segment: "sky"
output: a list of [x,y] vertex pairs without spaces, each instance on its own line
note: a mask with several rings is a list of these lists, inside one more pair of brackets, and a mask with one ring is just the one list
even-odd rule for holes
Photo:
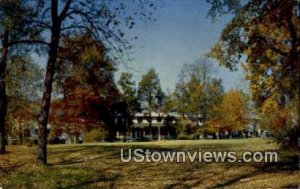
[[[212,48],[219,38],[223,28],[229,22],[232,17],[229,15],[220,17],[214,22],[207,16],[210,6],[205,0],[153,0],[158,9],[153,12],[153,17],[157,21],[146,21],[148,22],[137,21],[135,26],[124,35],[129,36],[137,36],[138,38],[132,42],[133,48],[130,55],[131,61],[125,64],[119,64],[117,68],[118,70],[114,77],[117,82],[121,72],[132,72],[137,85],[145,73],[151,68],[155,68],[159,76],[162,87],[166,91],[174,89],[179,77],[181,70],[185,64],[191,64],[204,55]],[[245,86],[242,71],[231,72],[223,66],[219,66],[215,60],[211,62],[217,67],[217,71],[214,76],[222,79],[225,90]],[[38,64],[45,68],[46,57],[40,57],[33,55]]]
[[[130,35],[135,35],[139,38],[133,42],[134,49],[131,56],[133,60],[127,64],[131,69],[127,70],[127,66],[119,65],[119,69],[115,79],[118,80],[120,72],[132,71],[136,84],[150,68],[155,68],[158,73],[163,90],[174,89],[175,85],[178,80],[178,76],[184,65],[192,63],[208,52],[219,38],[221,32],[224,27],[230,20],[232,16],[227,16],[221,17],[213,23],[211,19],[207,15],[210,5],[204,0],[163,0],[161,1],[156,1],[157,9],[154,13],[155,21],[145,23],[139,22],[131,31]],[[236,87],[242,82],[242,71],[232,72],[223,67],[219,67],[215,77],[223,79],[223,84],[226,90]],[[212,63],[218,67],[217,62]]]

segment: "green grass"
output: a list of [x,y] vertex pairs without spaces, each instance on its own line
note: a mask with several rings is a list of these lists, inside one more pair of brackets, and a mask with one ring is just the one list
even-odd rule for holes
[[[16,146],[8,146],[9,153],[0,156],[0,187],[5,188],[35,188],[39,189],[56,188],[297,188],[300,183],[300,171],[285,164],[245,163],[201,163],[197,162],[179,163],[149,163],[145,162],[141,163],[132,162],[128,163],[124,163],[120,161],[120,148],[148,148],[152,150],[197,150],[200,148],[204,151],[212,150],[221,151],[236,151],[240,153],[244,151],[257,151],[278,150],[278,146],[269,139],[237,139],[233,140],[209,140],[187,141],[170,141],[150,142],[128,143],[95,143],[76,145],[49,145],[49,166],[39,166],[35,163],[36,151],[36,147]],[[280,157],[284,155],[281,151]]]

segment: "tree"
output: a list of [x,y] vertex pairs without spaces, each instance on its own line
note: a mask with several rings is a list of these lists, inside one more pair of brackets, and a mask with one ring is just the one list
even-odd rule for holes
[[262,128],[269,131],[272,131],[272,133],[280,143],[282,147],[298,151],[298,145],[297,141],[299,137],[300,127],[296,127],[299,122],[299,95],[296,98],[289,102],[284,106],[278,105],[276,99],[268,98],[264,103],[259,113],[260,118],[259,123]]
[[160,81],[158,75],[155,70],[155,69],[151,68],[144,76],[143,74],[141,81],[139,82],[138,93],[138,98],[139,102],[141,105],[142,109],[146,110],[148,111],[149,123],[149,127],[150,131],[149,132],[150,138],[152,138],[152,130],[151,132],[152,126],[152,120],[151,112],[153,111],[157,111],[162,106],[164,97],[164,94],[161,88]]
[[[42,70],[32,61],[31,57],[26,56],[18,57],[15,56],[11,58],[12,62],[7,66],[7,70],[6,81],[7,85],[8,107],[8,114],[6,118],[7,128],[12,131],[8,134],[14,135],[18,135],[21,143],[23,138],[23,131],[26,125],[31,124],[33,119],[35,119],[37,111],[39,96],[41,92],[42,82]],[[18,128],[15,127],[17,124]]]
[[[218,59],[220,63],[232,70],[236,69],[238,64],[241,64],[246,73],[246,77],[250,82],[249,88],[259,113],[262,112],[262,108],[270,102],[275,103],[278,110],[285,109],[287,105],[299,98],[300,69],[299,58],[300,51],[299,36],[299,31],[300,19],[296,16],[297,1],[293,0],[284,1],[276,0],[269,1],[265,0],[261,1],[250,0],[242,3],[238,1],[225,1],[222,3],[214,0],[210,0],[212,6],[210,11],[210,15],[215,16],[227,13],[233,13],[234,17],[231,21],[223,30],[221,37],[210,52],[210,56]],[[286,123],[291,121],[287,121],[288,117],[283,118],[280,126],[282,130],[288,129],[292,133],[299,129],[299,115],[294,115],[293,119],[298,120],[298,122],[289,127]],[[289,139],[291,145],[295,146],[297,142],[294,137]]]
[[193,122],[191,120],[183,119],[179,119],[176,125],[177,137],[177,139],[188,139],[190,140],[199,138],[199,134],[200,130],[198,126]]
[[37,11],[27,6],[26,6],[24,1],[20,0],[2,0],[0,3],[0,13],[1,47],[0,70],[0,152],[2,155],[5,151],[6,136],[5,121],[7,110],[6,78],[6,70],[8,59],[10,59],[13,54],[19,54],[27,50],[26,48],[19,49],[20,45],[25,44],[36,44],[38,41],[40,44],[39,35],[40,31],[32,27],[32,19]]
[[71,37],[65,37],[63,41],[62,46],[59,51],[58,58],[58,64],[56,68],[55,83],[59,91],[63,94],[63,98],[53,101],[49,120],[53,123],[55,129],[76,135],[100,127],[109,129],[109,139],[113,140],[114,134],[114,121],[115,115],[114,111],[115,105],[119,96],[118,91],[115,84],[113,75],[115,71],[114,64],[106,55],[107,51],[103,44],[95,40],[90,36],[85,34]]
[[[133,79],[133,75],[130,73],[122,72],[118,84],[119,85],[121,90],[120,91],[121,100],[119,104],[119,109],[118,113],[121,115],[122,119],[120,120],[121,124],[121,130],[125,133],[130,128],[128,127],[132,125],[132,119],[135,113],[139,111],[140,108],[138,102],[137,95],[137,91],[135,87],[135,82],[131,79]],[[124,137],[125,141],[126,137]]]
[[182,119],[184,119],[187,112],[188,112],[189,98],[189,90],[188,92],[186,77],[184,72],[183,70],[179,76],[179,80],[176,84],[175,89],[173,93],[174,93],[174,106],[176,111],[182,115]]
[[128,112],[131,117],[135,112],[137,112],[139,108],[139,106],[137,100],[137,91],[135,88],[135,82],[131,79],[133,79],[133,75],[131,73],[128,73],[122,72],[119,80],[118,83],[121,89],[121,95],[122,101],[124,101],[125,102],[127,107],[128,107]]
[[7,93],[8,97],[11,97],[19,99],[23,99],[29,101],[36,101],[39,99],[42,86],[42,79],[43,79],[42,75],[43,69],[41,69],[39,65],[34,62],[33,61],[32,57],[24,55],[22,56],[12,56],[10,59],[11,61],[9,65],[8,63],[7,70],[6,80],[7,84]]
[[[69,0],[52,0],[50,1],[40,0],[35,3],[31,2],[28,4],[34,4],[39,10],[35,20],[35,28],[42,28],[46,38],[50,39],[46,42],[48,45],[48,58],[46,66],[46,73],[44,83],[44,88],[41,103],[41,110],[38,119],[38,123],[39,127],[38,132],[38,155],[37,159],[39,163],[46,164],[47,162],[47,125],[51,100],[53,82],[59,47],[63,36],[68,36],[80,34],[88,32],[95,40],[108,46],[115,52],[113,54],[119,55],[124,53],[130,47],[128,43],[124,38],[125,33],[120,29],[121,21],[125,22],[123,25],[127,26],[130,30],[135,24],[134,19],[131,15],[127,16],[126,6],[123,2],[115,4],[108,1],[84,0],[85,1]],[[147,1],[142,1],[137,11],[133,11],[133,14],[137,13],[137,15],[143,18],[149,18],[146,13],[138,14],[140,10],[140,7],[145,8],[145,6],[152,8],[155,8],[151,2]]]
[[211,77],[214,69],[210,61],[204,58],[203,58],[196,61],[195,63],[187,65],[183,68],[180,80],[176,85],[175,92],[175,96],[177,103],[176,107],[178,112],[183,114],[188,113],[190,117],[196,117],[197,122],[197,126],[200,120],[204,122],[208,119],[214,105],[220,103],[220,99],[223,93],[222,80]]
[[163,106],[161,108],[162,112],[167,113],[173,112],[175,111],[175,107],[174,106],[176,103],[174,98],[174,94],[171,92],[173,91],[167,90],[166,94],[165,94]]
[[246,127],[249,122],[249,114],[250,116],[249,107],[249,101],[247,95],[242,92],[243,91],[235,90],[231,90],[227,92],[226,92],[223,97],[222,102],[214,107],[214,112],[212,115],[208,125],[209,125],[208,129],[212,132],[217,133],[217,134],[222,131],[243,131]]

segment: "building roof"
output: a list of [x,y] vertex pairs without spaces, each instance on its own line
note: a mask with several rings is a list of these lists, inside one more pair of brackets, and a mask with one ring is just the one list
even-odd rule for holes
[[[163,112],[156,112],[152,111],[151,113],[151,117],[165,117],[170,116],[175,117],[179,117],[179,114],[176,112],[165,113]],[[142,111],[144,112],[139,112],[134,115],[136,117],[146,117],[150,114],[149,113],[148,111]]]

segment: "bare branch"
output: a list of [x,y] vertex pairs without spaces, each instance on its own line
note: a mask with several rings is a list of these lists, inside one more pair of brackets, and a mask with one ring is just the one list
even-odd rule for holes
[[11,41],[9,44],[9,46],[19,44],[42,44],[50,46],[51,45],[47,42],[42,40],[20,40],[16,41]]
[[68,0],[65,5],[59,17],[60,20],[64,20],[66,17],[68,11],[72,2],[72,0]]
[[73,25],[71,26],[63,27],[61,30],[61,31],[73,29],[77,29],[82,28],[83,29],[87,29],[87,27],[82,25]]
[[52,27],[50,25],[45,22],[44,22],[37,20],[33,20],[30,22],[38,24],[37,26],[39,26],[50,29]]

